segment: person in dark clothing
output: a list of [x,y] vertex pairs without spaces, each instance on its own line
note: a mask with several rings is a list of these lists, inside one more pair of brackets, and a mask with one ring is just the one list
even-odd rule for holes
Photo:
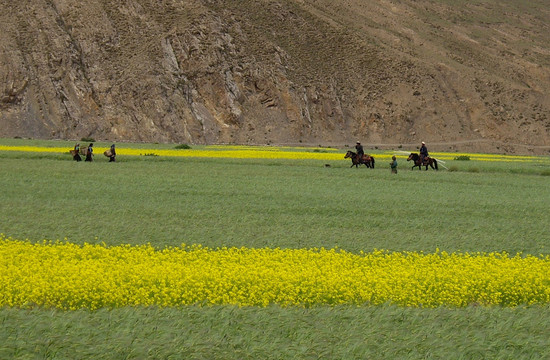
[[421,143],[420,152],[419,156],[420,154],[421,163],[424,164],[428,156],[429,156],[427,148],[424,141]]
[[90,162],[94,161],[93,160],[93,143],[90,143],[90,144],[87,149],[86,157],[85,161]]
[[116,158],[115,144],[112,144],[110,148],[110,151],[109,162],[115,162]]
[[357,158],[358,158],[360,163],[363,163],[364,154],[364,150],[363,147],[359,141],[357,141],[356,144],[355,148],[357,153]]
[[82,161],[82,160],[79,153],[80,153],[80,145],[78,142],[74,147],[73,151],[72,152],[73,156],[73,160],[78,161],[76,162]]

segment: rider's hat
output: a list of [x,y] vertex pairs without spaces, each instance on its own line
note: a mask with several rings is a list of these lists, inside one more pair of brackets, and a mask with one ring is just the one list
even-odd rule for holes
[[360,141],[355,142],[358,144],[360,144]]
[[425,145],[425,143],[426,142],[422,141],[422,144]]

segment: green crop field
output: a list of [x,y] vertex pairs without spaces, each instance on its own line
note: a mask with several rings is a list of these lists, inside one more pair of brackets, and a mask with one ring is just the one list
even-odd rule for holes
[[[446,160],[440,171],[411,171],[405,155],[398,151],[399,174],[390,174],[388,152],[375,152],[377,169],[350,168],[351,163],[343,159],[344,149],[313,150],[297,149],[317,155],[338,153],[326,159],[185,157],[144,155],[124,155],[124,148],[168,150],[175,146],[121,144],[117,163],[110,163],[99,153],[93,163],[75,163],[67,153],[0,150],[0,233],[15,239],[39,242],[45,239],[113,246],[123,244],[149,244],[158,249],[192,243],[209,247],[286,248],[337,248],[354,253],[383,249],[390,251],[504,252],[538,256],[550,254],[550,217],[547,212],[550,195],[550,161],[546,158],[519,158],[485,161]],[[388,304],[381,306],[343,306],[281,307],[274,303],[267,307],[203,306],[199,304],[185,307],[131,307],[65,311],[41,307],[0,309],[0,358],[44,358],[59,359],[92,358],[286,359],[290,358],[387,359],[462,359],[487,358],[540,359],[549,357],[550,309],[548,304],[507,308],[496,306],[409,308]],[[69,150],[73,144],[5,139],[0,145],[63,146]]]

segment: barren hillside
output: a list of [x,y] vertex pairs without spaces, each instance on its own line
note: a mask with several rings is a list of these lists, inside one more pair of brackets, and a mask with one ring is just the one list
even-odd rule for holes
[[550,144],[550,9],[547,0],[278,0],[87,0],[42,0],[22,1],[0,0],[0,137],[16,137],[80,139],[86,137],[116,141],[146,141],[200,144],[204,143],[350,145],[358,139],[369,146],[417,145],[423,139],[434,150],[464,150],[521,153],[549,153]]

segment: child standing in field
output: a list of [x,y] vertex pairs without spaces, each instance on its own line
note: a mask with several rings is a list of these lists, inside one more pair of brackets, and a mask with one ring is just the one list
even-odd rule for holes
[[398,164],[395,156],[392,156],[392,162],[390,164],[391,169],[391,173],[396,174],[397,174],[397,168]]

